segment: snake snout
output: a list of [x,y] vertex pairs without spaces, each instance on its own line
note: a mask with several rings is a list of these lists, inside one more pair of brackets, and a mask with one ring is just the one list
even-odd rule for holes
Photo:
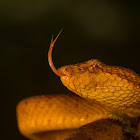
[[73,70],[71,65],[66,65],[68,66],[64,66],[60,68],[58,68],[58,72],[66,76],[72,76],[73,74]]

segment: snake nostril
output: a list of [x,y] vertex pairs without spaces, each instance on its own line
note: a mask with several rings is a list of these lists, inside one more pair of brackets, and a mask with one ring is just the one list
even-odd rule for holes
[[68,67],[65,67],[66,72],[68,69]]
[[79,74],[83,74],[85,71],[84,69],[79,69]]

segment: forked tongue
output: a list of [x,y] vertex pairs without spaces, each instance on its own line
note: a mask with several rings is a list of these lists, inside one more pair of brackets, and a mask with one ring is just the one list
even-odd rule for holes
[[48,53],[48,60],[50,67],[54,73],[60,77],[63,76],[67,76],[65,74],[59,73],[57,69],[55,67],[52,60],[52,51],[55,43],[59,36],[62,31],[62,29],[57,36],[53,42],[53,36],[52,38],[50,46]]

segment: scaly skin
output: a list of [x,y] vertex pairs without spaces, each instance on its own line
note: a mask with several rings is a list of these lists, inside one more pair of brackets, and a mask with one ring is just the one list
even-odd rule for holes
[[18,104],[17,109],[17,117],[18,127],[21,133],[25,136],[31,139],[36,140],[64,140],[65,137],[71,132],[75,129],[82,126],[86,124],[97,120],[102,119],[108,118],[107,111],[107,110],[100,105],[98,104],[89,102],[83,98],[81,98],[77,96],[71,96],[63,94],[59,94],[61,95],[48,95],[32,97],[23,100]]
[[[88,123],[101,119],[109,118],[108,112],[113,112],[114,114],[125,115],[132,117],[136,117],[140,116],[140,77],[136,73],[131,70],[125,68],[113,66],[106,65],[95,59],[79,64],[64,66],[56,70],[53,64],[52,59],[52,50],[55,42],[58,37],[58,35],[55,40],[52,39],[48,55],[49,64],[53,71],[60,77],[62,82],[68,89],[82,97],[74,96],[71,97],[66,95],[54,96],[39,96],[26,99],[20,102],[17,107],[17,120],[19,129],[22,134],[27,137],[31,139],[38,140],[63,140],[72,130],[81,126]],[[64,130],[64,133],[61,131]]]
[[62,82],[68,89],[82,97],[92,101],[100,103],[102,105],[108,109],[112,112],[115,112],[121,114],[125,114],[131,117],[135,117],[140,116],[140,78],[136,73],[129,69],[124,68],[115,66],[110,66],[106,65],[95,59],[79,64],[65,66],[58,69],[59,73],[66,74],[66,76],[61,76],[61,80]]

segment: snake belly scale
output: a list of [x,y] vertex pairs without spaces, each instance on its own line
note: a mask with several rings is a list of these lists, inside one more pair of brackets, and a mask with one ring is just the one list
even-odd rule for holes
[[55,74],[59,76],[64,86],[65,86],[70,90],[80,96],[72,96],[64,94],[58,95],[45,95],[33,97],[28,98],[21,101],[17,106],[17,117],[18,127],[21,133],[26,137],[30,139],[37,140],[46,140],[44,139],[52,140],[58,140],[63,139],[71,132],[75,129],[81,126],[94,121],[101,119],[110,118],[108,111],[113,112],[131,117],[140,117],[140,77],[136,73],[129,69],[121,67],[115,66],[111,66],[104,64],[98,60],[94,59],[88,61],[83,63],[71,65],[64,66],[58,69],[55,68],[52,59],[52,51],[55,43],[60,33],[59,33],[55,40],[52,39],[49,50],[48,55],[48,60],[51,67]]

